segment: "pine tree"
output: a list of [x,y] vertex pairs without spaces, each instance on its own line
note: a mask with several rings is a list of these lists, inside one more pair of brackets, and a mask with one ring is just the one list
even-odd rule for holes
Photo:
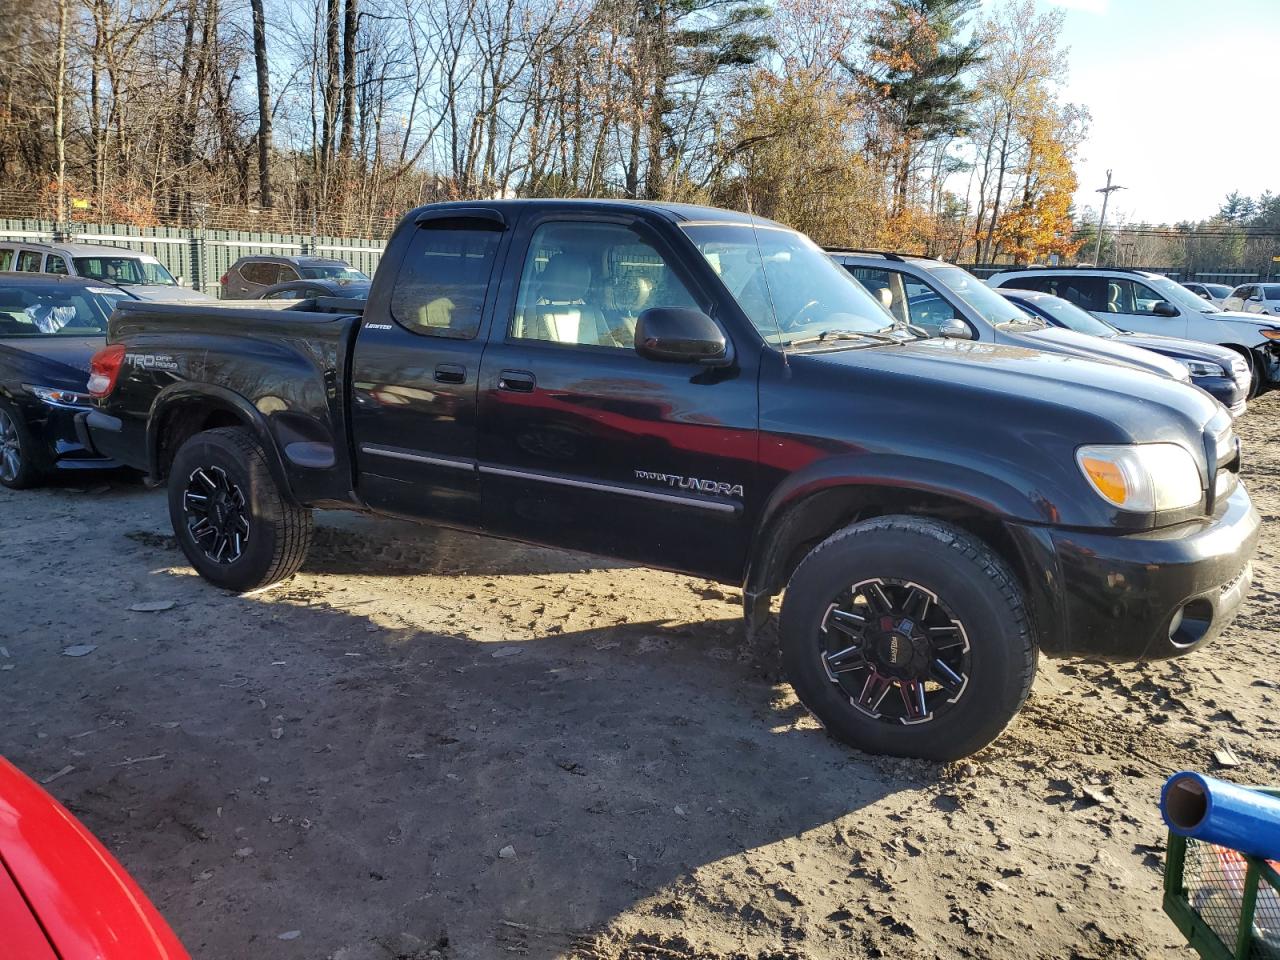
[[846,64],[855,77],[872,93],[882,127],[876,145],[892,169],[896,212],[905,208],[916,164],[926,147],[943,138],[960,135],[967,130],[974,95],[965,74],[982,60],[982,42],[976,35],[965,39],[966,19],[979,5],[979,0],[883,0],[870,13],[877,28],[869,41],[865,65]]

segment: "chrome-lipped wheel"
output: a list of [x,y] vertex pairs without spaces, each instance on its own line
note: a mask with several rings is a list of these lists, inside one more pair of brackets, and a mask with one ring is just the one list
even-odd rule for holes
[[8,410],[0,409],[0,480],[15,484],[23,468],[23,457],[18,427]]
[[250,514],[245,496],[238,485],[233,482],[221,467],[199,467],[191,473],[183,497],[183,508],[189,533],[206,557],[219,564],[231,564],[240,559],[250,536]]
[[821,658],[828,678],[847,696],[852,706],[863,714],[888,723],[916,724],[938,719],[960,700],[969,684],[970,646],[964,626],[935,594],[916,583],[876,578],[857,583],[831,603],[821,623]]

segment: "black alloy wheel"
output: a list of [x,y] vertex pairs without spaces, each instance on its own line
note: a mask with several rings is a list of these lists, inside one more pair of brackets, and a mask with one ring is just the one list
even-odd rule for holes
[[220,466],[197,467],[189,476],[183,498],[183,507],[189,533],[208,559],[217,564],[234,564],[243,554],[251,533],[250,515],[244,492],[232,481]]
[[875,578],[857,583],[830,605],[820,627],[821,656],[828,678],[848,696],[850,704],[863,714],[886,723],[918,724],[940,719],[963,697],[969,685],[970,643],[963,624],[932,592],[913,582]]

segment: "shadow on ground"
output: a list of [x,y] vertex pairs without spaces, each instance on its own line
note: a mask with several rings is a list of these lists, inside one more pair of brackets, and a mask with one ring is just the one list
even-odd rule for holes
[[[92,674],[59,663],[69,688],[32,690],[17,709],[81,753],[76,775],[57,782],[55,791],[115,850],[169,917],[195,957],[414,957],[442,947],[447,958],[558,957],[578,947],[642,900],[677,890],[657,911],[681,917],[680,880],[733,855],[827,827],[835,858],[850,858],[832,822],[903,785],[798,720],[797,708],[736,658],[737,620],[685,625],[644,622],[510,643],[478,642],[466,636],[380,625],[376,616],[273,597],[232,597],[190,576],[159,570],[145,575],[146,589],[178,599],[173,618],[139,625],[158,629],[96,653]],[[762,881],[753,901],[718,904],[732,924],[788,939],[798,899],[777,880]],[[39,769],[51,762],[46,750],[17,749],[13,759]],[[303,930],[296,942],[277,941],[278,932]],[[74,709],[56,711],[76,689]],[[484,552],[491,542],[463,537]]]

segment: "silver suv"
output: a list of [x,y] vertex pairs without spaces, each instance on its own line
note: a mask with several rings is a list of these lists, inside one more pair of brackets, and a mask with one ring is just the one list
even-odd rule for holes
[[239,258],[221,278],[221,295],[223,299],[257,299],[268,287],[300,280],[333,280],[366,281],[370,278],[343,260],[304,255],[254,255]]
[[1048,325],[1043,319],[1024,311],[965,270],[953,264],[926,257],[877,251],[831,250],[828,254],[876,297],[898,322],[922,329],[932,336],[1015,346],[1090,360],[1120,364],[1165,378],[1188,383],[1189,373],[1180,363],[1144,349]]
[[181,278],[176,278],[153,256],[123,247],[66,242],[44,243],[16,242],[0,242],[0,272],[9,271],[75,276],[122,288],[138,299],[159,302],[210,300],[209,295],[181,286]]

